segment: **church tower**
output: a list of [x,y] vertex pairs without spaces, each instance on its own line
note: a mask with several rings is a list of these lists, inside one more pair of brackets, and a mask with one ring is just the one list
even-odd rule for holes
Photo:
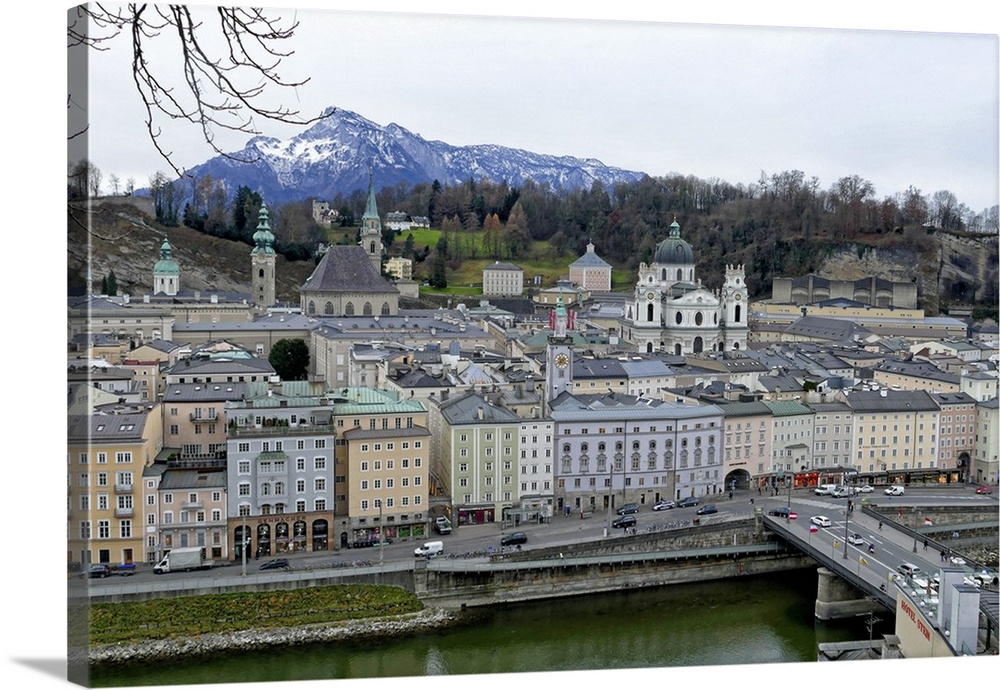
[[172,257],[172,248],[167,238],[164,238],[160,251],[160,258],[153,267],[153,294],[161,294],[173,296],[178,293],[180,286],[180,270],[178,264]]
[[253,236],[255,246],[251,253],[252,283],[253,299],[256,305],[263,308],[270,307],[276,303],[275,270],[276,256],[273,246],[275,237],[271,232],[269,221],[269,213],[265,204],[261,205],[257,229]]
[[382,240],[382,227],[377,208],[373,178],[370,170],[368,197],[365,211],[362,217],[361,238],[360,244],[365,250],[378,274],[382,272],[383,245]]
[[722,293],[723,322],[725,351],[746,349],[749,331],[748,316],[748,292],[745,280],[745,270],[743,265],[727,265]]
[[561,296],[557,299],[557,304],[550,317],[551,321],[552,331],[548,339],[546,365],[545,400],[546,404],[551,403],[561,392],[566,391],[572,393],[573,339],[568,333],[568,315]]

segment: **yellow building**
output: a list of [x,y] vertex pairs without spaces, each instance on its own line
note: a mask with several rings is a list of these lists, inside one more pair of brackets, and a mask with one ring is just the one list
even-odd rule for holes
[[938,476],[939,406],[927,391],[881,391],[852,391],[847,398],[847,404],[852,409],[854,422],[853,445],[855,452],[854,464],[862,473],[874,475],[874,482],[910,482],[921,478]]
[[380,539],[419,539],[427,535],[429,500],[430,433],[427,427],[427,411],[421,403],[411,400],[399,400],[394,394],[370,388],[345,388],[336,390],[337,398],[333,405],[336,434],[335,463],[336,507],[339,545],[376,542]]
[[68,417],[68,531],[67,562],[80,564],[103,563],[111,565],[139,562],[143,559],[143,513],[141,481],[144,468],[152,464],[162,445],[162,417],[159,405],[137,406],[116,404],[95,408],[92,415],[76,415]]

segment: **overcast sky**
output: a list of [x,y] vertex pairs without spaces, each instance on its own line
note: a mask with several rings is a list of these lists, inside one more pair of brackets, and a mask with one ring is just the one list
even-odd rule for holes
[[[541,3],[509,5],[521,18],[353,11],[365,7],[399,9],[401,2],[276,3],[301,22],[280,73],[288,79],[311,78],[304,87],[274,95],[310,116],[330,106],[351,110],[383,126],[393,122],[428,139],[461,145],[493,143],[548,154],[596,158],[609,165],[656,175],[675,173],[747,184],[766,174],[799,169],[826,189],[842,176],[857,175],[872,182],[880,198],[914,186],[927,195],[946,188],[975,212],[998,203],[998,46],[995,20],[984,8],[976,21],[957,28],[916,4],[907,3],[909,16],[902,20],[896,2],[886,17],[866,10],[860,23],[849,11],[858,3],[825,7],[823,16],[769,11],[767,2],[750,16],[725,2],[722,11],[677,15],[651,9],[614,12],[628,21],[611,21],[607,8],[584,4],[570,12]],[[111,172],[145,186],[152,172],[169,169],[148,143],[130,76],[128,44],[121,42],[105,53],[91,55],[91,157],[108,178]],[[191,127],[167,130],[166,144],[183,168],[203,162],[213,154]],[[725,21],[840,27],[870,27],[866,30],[724,25]],[[285,138],[303,130],[259,120],[261,133]],[[468,12],[460,2],[420,2],[422,11]],[[224,150],[239,150],[249,137],[217,131]],[[928,26],[951,31],[989,31],[994,34],[930,33]],[[573,19],[524,18],[529,11]],[[349,11],[286,9],[303,6],[345,8]],[[716,24],[666,23],[669,17]]]

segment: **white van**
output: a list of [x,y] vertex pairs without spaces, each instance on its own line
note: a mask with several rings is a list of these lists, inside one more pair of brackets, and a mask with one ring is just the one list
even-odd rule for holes
[[904,487],[901,485],[894,485],[884,490],[885,495],[892,496],[897,496],[904,495],[905,491]]
[[431,558],[440,554],[443,552],[443,541],[430,541],[415,549],[414,553],[416,557],[422,557]]
[[815,495],[831,495],[839,486],[835,484],[825,484],[817,487],[814,491]]

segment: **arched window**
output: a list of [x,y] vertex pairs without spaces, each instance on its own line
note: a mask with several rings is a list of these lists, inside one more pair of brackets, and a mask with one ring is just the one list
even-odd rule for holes
[[606,448],[606,444],[604,442],[600,442],[598,446],[598,452],[602,453],[605,452]]
[[678,356],[682,354],[682,350],[681,346],[679,343],[675,344],[675,355],[679,355]]
[[324,314],[329,315],[334,315],[334,308],[332,302],[327,301],[324,308]]
[[388,302],[384,302],[381,309],[381,314],[384,315],[390,315],[390,306]]
[[355,310],[354,306],[352,302],[348,302],[344,308],[344,314],[347,316],[351,316],[355,315]]
[[362,315],[368,316],[372,315],[372,307],[370,302],[365,302],[362,311]]
[[371,254],[375,254],[376,252],[376,244],[374,240],[372,242],[371,240],[369,252]]
[[315,314],[315,304],[312,300],[308,302],[307,313],[310,314]]
[[666,282],[666,269],[664,268],[665,269],[661,269],[661,280],[664,282]]
[[736,305],[734,310],[735,322],[738,323],[741,321],[741,305]]
[[571,452],[571,448],[570,444],[566,443],[563,447],[563,452],[567,454]]
[[586,443],[582,443],[580,448],[580,452],[583,453],[587,453],[589,450],[589,444]]
[[264,269],[260,267],[258,275],[260,278],[264,278]]
[[652,303],[647,305],[647,315],[646,317],[647,321],[653,321],[654,315],[654,307]]
[[695,315],[695,323],[697,326],[701,326],[703,322],[703,313],[699,311]]
[[703,351],[703,339],[699,336],[694,339],[693,349],[694,353],[699,353]]
[[650,342],[648,343],[647,344],[647,353],[652,353],[653,351],[653,344],[654,343]]

